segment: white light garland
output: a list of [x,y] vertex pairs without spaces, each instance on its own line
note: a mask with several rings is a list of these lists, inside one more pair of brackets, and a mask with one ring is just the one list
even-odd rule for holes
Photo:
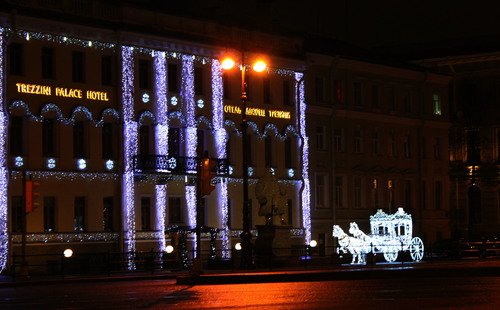
[[134,251],[135,253],[135,197],[133,163],[133,158],[137,153],[138,146],[137,141],[137,131],[138,127],[137,123],[133,121],[134,115],[134,103],[133,99],[134,85],[134,70],[133,47],[123,46],[121,50],[122,68],[122,112],[124,120],[124,172],[122,184],[123,202],[123,219],[125,238],[125,250],[128,254],[127,263],[129,270],[135,270]]
[[[182,103],[184,108],[184,114],[186,119],[187,127],[185,131],[186,136],[185,140],[186,150],[186,157],[196,157],[197,139],[197,132],[195,114],[195,109],[196,109],[194,97],[194,68],[193,57],[189,55],[182,55],[182,65],[181,88],[180,94]],[[194,227],[197,225],[196,218],[197,203],[196,190],[196,186],[186,186],[186,191],[185,195],[188,212],[188,220],[189,226]],[[196,249],[197,240],[194,240],[193,247],[195,251]],[[187,173],[197,173],[196,169],[195,171],[187,171]]]
[[109,116],[114,118],[115,120],[119,120],[119,113],[115,109],[109,108],[104,109],[99,120],[95,119],[90,111],[86,107],[82,106],[78,106],[74,109],[69,117],[64,117],[62,111],[56,104],[52,103],[45,104],[42,108],[39,117],[31,112],[28,105],[24,101],[20,100],[15,100],[10,104],[9,108],[9,112],[12,113],[14,109],[19,109],[24,111],[25,115],[32,121],[41,122],[46,118],[43,116],[49,112],[54,112],[57,120],[66,125],[70,125],[74,124],[75,120],[79,115],[83,115],[86,120],[88,120],[97,127],[104,125],[104,118]]
[[[7,142],[8,116],[5,112],[5,108],[0,109],[0,272],[6,269],[7,265],[9,244],[8,227],[8,191],[9,173],[7,167]],[[4,58],[5,52],[5,44],[4,39],[5,29],[0,27],[0,98],[2,107],[5,107],[5,95],[4,91],[5,79],[5,62]]]
[[[213,119],[212,127],[214,130],[217,158],[221,159],[226,158],[227,131],[223,128],[224,124],[223,119],[224,115],[223,108],[223,93],[222,70],[219,60],[214,59],[211,63],[212,83],[212,121]],[[221,240],[222,254],[222,258],[226,259],[230,258],[230,249],[228,219],[228,199],[227,182],[223,180],[217,185],[218,189],[218,199],[219,213],[221,221],[220,225],[222,229]]]
[[302,148],[302,177],[303,181],[302,196],[302,222],[305,233],[305,244],[308,245],[311,240],[311,228],[310,191],[309,168],[309,147],[308,138],[306,132],[306,106],[304,92],[303,73],[295,73],[296,87],[296,92],[298,95],[299,102],[297,103],[299,107],[299,121],[300,135],[302,138],[303,143]]
[[[168,132],[167,81],[167,75],[166,70],[167,66],[166,61],[165,52],[159,52],[157,51],[153,53],[154,61],[155,82],[154,87],[156,102],[155,106],[157,119],[157,123],[155,129],[156,155],[168,155]],[[156,199],[156,218],[157,228],[160,232],[164,232],[165,228],[167,196],[167,185],[165,184],[155,185]],[[166,245],[165,234],[163,233],[158,238],[160,251],[165,251]]]
[[33,32],[18,30],[15,32],[19,37],[23,37],[27,40],[33,39],[37,40],[48,41],[62,44],[71,45],[77,45],[83,47],[90,47],[102,50],[105,49],[113,49],[116,45],[112,43],[105,43],[97,41],[93,41],[77,39],[64,36],[60,36],[43,33],[37,32]]

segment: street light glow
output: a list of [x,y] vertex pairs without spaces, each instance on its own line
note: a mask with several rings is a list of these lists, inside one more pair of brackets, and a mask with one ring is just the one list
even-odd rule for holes
[[252,67],[254,71],[258,72],[262,72],[267,68],[267,64],[262,60],[259,60],[255,62]]
[[224,70],[228,70],[232,69],[235,65],[235,60],[229,57],[225,57],[221,62],[221,66]]

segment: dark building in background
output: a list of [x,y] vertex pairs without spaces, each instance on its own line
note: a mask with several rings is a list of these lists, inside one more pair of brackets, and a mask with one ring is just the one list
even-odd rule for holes
[[[496,236],[500,235],[500,59],[499,46],[493,45],[491,40],[477,40],[475,45],[471,46],[464,42],[450,46],[446,49],[426,49],[427,58],[414,62],[423,66],[450,75],[452,79],[450,91],[452,98],[451,110],[452,124],[449,135],[450,147],[450,202],[454,236],[473,239]],[[467,53],[457,54],[458,46],[466,46],[459,49]]]

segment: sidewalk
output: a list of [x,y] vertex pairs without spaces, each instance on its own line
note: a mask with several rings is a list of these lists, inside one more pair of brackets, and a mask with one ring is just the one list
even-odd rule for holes
[[11,276],[0,275],[0,288],[20,286],[83,282],[127,281],[142,280],[156,280],[165,279],[176,280],[176,284],[183,285],[234,284],[249,283],[290,282],[346,280],[353,280],[377,278],[412,277],[437,277],[444,276],[448,277],[465,276],[500,276],[500,259],[490,259],[488,260],[433,261],[429,262],[381,263],[374,265],[313,266],[269,269],[257,269],[248,271],[234,270],[205,270],[199,275],[192,275],[187,271],[177,271],[133,272],[116,273],[109,275],[72,275],[60,276],[34,275],[27,279],[16,277],[14,282]]

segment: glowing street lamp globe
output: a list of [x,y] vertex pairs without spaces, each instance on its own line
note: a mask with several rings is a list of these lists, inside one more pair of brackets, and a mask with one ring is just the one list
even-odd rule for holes
[[267,64],[262,60],[259,60],[255,62],[252,67],[254,71],[258,72],[262,72],[267,68]]
[[235,62],[234,59],[230,58],[231,57],[227,57],[223,59],[221,63],[221,67],[225,70],[229,70],[233,68],[235,66]]

